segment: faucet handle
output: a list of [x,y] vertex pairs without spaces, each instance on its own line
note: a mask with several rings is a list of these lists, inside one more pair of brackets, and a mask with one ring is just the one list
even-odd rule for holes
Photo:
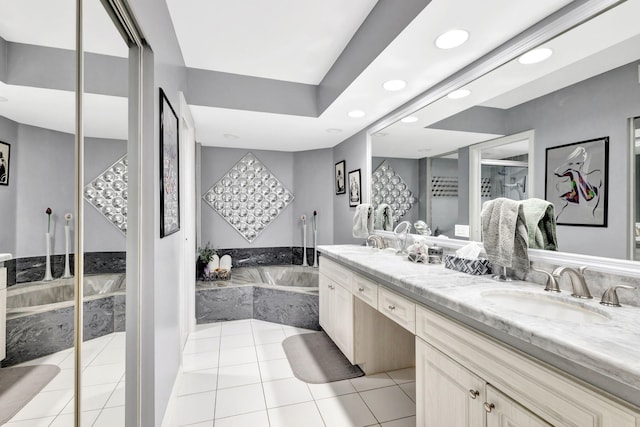
[[531,270],[538,272],[543,273],[547,276],[547,280],[546,285],[544,290],[546,291],[553,292],[561,292],[559,285],[557,281],[557,276],[545,270],[535,268],[531,267]]
[[616,290],[619,288],[628,289],[635,289],[635,287],[626,285],[616,285],[607,289],[603,294],[601,299],[600,304],[608,306],[620,307],[621,305],[618,298]]

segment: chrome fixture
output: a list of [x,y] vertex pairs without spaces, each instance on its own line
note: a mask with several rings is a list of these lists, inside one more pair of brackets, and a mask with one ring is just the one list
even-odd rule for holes
[[372,234],[373,235],[369,235],[366,241],[366,245],[369,246],[369,243],[372,242],[372,247],[380,249],[384,249],[385,248],[385,244],[383,239],[381,236]]
[[407,255],[406,246],[407,236],[410,231],[412,226],[411,222],[407,221],[402,221],[396,226],[394,230],[394,234],[398,243],[398,247],[397,255]]
[[611,287],[604,292],[601,299],[600,304],[608,306],[621,307],[617,294],[616,290],[619,288],[628,289],[635,289],[635,287],[626,285],[617,285]]
[[569,276],[573,291],[571,296],[579,298],[588,299],[593,298],[589,290],[584,277],[584,272],[587,268],[586,266],[578,267],[578,270],[570,267],[559,267],[554,270],[552,274],[557,280],[566,272]]
[[547,280],[546,285],[544,289],[545,291],[554,292],[561,292],[560,288],[555,276],[551,273],[541,269],[537,269],[532,267],[531,270],[538,272],[543,273],[547,276]]

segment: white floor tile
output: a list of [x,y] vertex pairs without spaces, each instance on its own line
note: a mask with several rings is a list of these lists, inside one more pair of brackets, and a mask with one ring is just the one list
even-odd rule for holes
[[295,378],[289,378],[285,379],[267,382],[263,382],[263,386],[267,408],[271,408],[294,404],[312,401],[313,397],[309,391],[307,384]]
[[360,393],[362,398],[373,413],[376,418],[380,423],[416,415],[416,404],[397,386],[371,390]]
[[96,366],[87,366],[82,373],[82,382],[83,386],[87,386],[103,384],[118,383],[122,378],[125,372],[125,365],[119,363],[117,364],[112,364]]
[[48,427],[55,418],[56,417],[48,417],[44,418],[40,418],[20,421],[10,422],[2,425],[5,427]]
[[259,361],[260,370],[263,382],[272,381],[280,379],[289,378],[294,377],[292,370],[287,359],[277,359],[279,360]]
[[206,337],[208,338],[192,339],[188,339],[183,352],[185,354],[204,353],[208,353],[215,352],[219,351],[220,343],[220,337]]
[[181,396],[177,397],[175,401],[175,407],[176,409],[172,425],[180,426],[203,422],[214,419],[214,412],[216,395],[216,391],[207,392]]
[[414,382],[410,383],[404,383],[399,385],[402,390],[407,394],[410,399],[414,402],[416,401],[416,384],[417,383]]
[[276,323],[269,322],[255,319],[253,319],[251,323],[252,324],[252,328],[254,332],[258,331],[271,330],[282,330],[283,326],[283,325]]
[[233,348],[254,346],[253,333],[244,333],[246,334],[232,335],[226,335],[221,337],[220,349],[223,350]]
[[74,385],[75,377],[73,369],[62,369],[42,390],[43,392],[56,390],[73,389]]
[[288,338],[288,336],[303,334],[309,333],[318,332],[318,331],[301,328],[294,327],[290,326],[283,326],[283,330],[285,334]]
[[15,366],[29,366],[43,364],[51,364],[60,366],[63,361],[73,353],[73,349],[68,349],[49,355],[45,356],[35,359],[21,363]]
[[221,336],[239,335],[252,333],[252,326],[250,321],[236,321],[234,322],[226,322],[222,324],[221,329]]
[[262,345],[276,343],[281,343],[286,337],[286,336],[282,329],[273,329],[269,330],[265,330],[259,331],[254,332],[254,339],[256,345]]
[[268,416],[266,411],[261,411],[240,415],[225,418],[215,419],[215,427],[270,427]]
[[207,421],[199,423],[191,424],[190,424],[187,426],[184,427],[212,427],[214,426],[214,422],[213,420],[209,420]]
[[113,338],[109,344],[110,349],[111,348],[125,348],[126,346],[126,333],[124,332],[117,332],[113,334]]
[[209,369],[216,368],[218,364],[219,356],[219,352],[215,352],[187,354],[183,356],[183,368],[184,372],[196,371]]
[[41,392],[38,394],[17,413],[10,421],[17,421],[35,418],[42,418],[50,416],[57,416],[72,398],[73,396],[73,389],[68,390],[61,390],[46,392]]
[[106,427],[125,426],[125,406],[117,406],[119,407],[104,408],[98,417],[92,427]]
[[[105,384],[90,386],[82,386],[82,396],[81,409],[82,411],[95,410],[99,410],[103,408],[117,386],[117,382],[113,384]],[[74,402],[75,398],[72,398],[62,411],[61,414],[73,414],[74,410]]]
[[257,363],[250,363],[248,364],[238,365],[222,367],[218,368],[218,389],[224,389],[244,385],[260,383],[261,381],[260,370]]
[[384,423],[381,424],[382,427],[415,427],[416,425],[416,417],[415,416],[392,421]]
[[113,392],[109,399],[105,405],[105,407],[109,407],[124,406],[125,404],[125,381],[121,380],[116,387]]
[[217,386],[218,370],[214,368],[214,369],[203,370],[201,371],[183,372],[178,380],[179,382],[177,393],[179,396],[216,390]]
[[[51,423],[50,427],[74,427],[74,413],[65,413],[67,414],[62,414],[55,418],[55,420]],[[92,426],[95,421],[100,413],[102,409],[95,409],[97,410],[86,411],[82,411],[81,416],[81,427],[88,427]]]
[[219,360],[219,366],[229,366],[250,363],[258,361],[255,347],[239,347],[237,348],[230,348],[220,351]]
[[403,369],[400,370],[386,372],[397,384],[399,384],[411,382],[415,382],[416,380],[415,367]]
[[324,421],[327,426],[354,427],[358,427],[369,426],[377,423],[377,421],[362,399],[359,394],[355,393],[326,399],[317,400],[316,403]]
[[193,332],[189,335],[189,339],[197,339],[215,337],[219,337],[221,332],[221,323],[209,323],[207,324],[200,324],[196,325]]
[[258,345],[255,347],[257,355],[259,361],[268,360],[282,359],[287,358],[281,343],[272,343],[274,344]]
[[111,364],[115,364],[117,363],[124,364],[125,360],[126,352],[124,348],[120,347],[107,347],[101,351],[91,360],[89,364],[93,366]]
[[218,390],[216,398],[216,406],[215,419],[222,418],[263,410],[266,409],[263,391],[261,383],[244,386],[231,388],[222,390]]
[[325,425],[314,402],[309,402],[275,408],[267,410],[269,411],[270,427],[297,427],[301,426],[308,427],[324,427]]
[[356,391],[352,384],[349,380],[345,380],[322,384],[308,384],[311,393],[315,400],[338,396],[348,394],[355,393]]
[[370,390],[378,388],[387,387],[395,385],[395,382],[385,373],[379,373],[381,374],[369,375],[365,376],[356,378],[350,380],[358,392],[363,391]]

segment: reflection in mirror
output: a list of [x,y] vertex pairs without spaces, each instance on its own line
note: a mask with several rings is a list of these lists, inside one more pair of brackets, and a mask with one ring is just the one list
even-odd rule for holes
[[[554,54],[542,63],[524,64],[515,59],[464,86],[470,93],[467,97],[456,99],[444,97],[418,111],[406,112],[419,119],[412,123],[397,122],[377,133],[387,135],[382,138],[372,134],[372,152],[374,156],[388,158],[388,154],[378,152],[377,146],[384,141],[381,151],[393,149],[397,157],[432,157],[453,151],[458,151],[459,205],[458,220],[460,224],[470,224],[477,215],[473,213],[473,206],[462,202],[468,195],[468,172],[477,166],[472,164],[469,146],[526,131],[535,131],[535,140],[530,150],[528,177],[524,183],[524,170],[506,184],[526,185],[528,197],[545,199],[546,149],[596,138],[609,137],[608,222],[607,227],[594,227],[581,225],[557,226],[559,251],[581,254],[611,257],[621,259],[633,259],[630,251],[635,219],[627,210],[615,207],[632,206],[630,186],[634,171],[629,160],[630,152],[628,118],[640,116],[640,86],[638,80],[640,29],[634,21],[640,14],[640,0],[629,0],[540,45],[551,50]],[[431,197],[427,205],[435,200]]]
[[634,197],[634,201],[632,205],[634,222],[632,230],[633,237],[632,244],[632,249],[635,260],[640,260],[640,117],[636,117],[631,120],[631,141],[634,148],[634,165],[635,169],[634,178],[634,186],[635,192]]

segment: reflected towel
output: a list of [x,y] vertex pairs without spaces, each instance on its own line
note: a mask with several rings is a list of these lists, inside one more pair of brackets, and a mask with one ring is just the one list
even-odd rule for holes
[[556,222],[553,204],[545,200],[532,198],[522,201],[523,209],[528,230],[528,236],[529,248],[536,249],[541,249],[557,251]]
[[361,204],[356,207],[356,211],[353,220],[353,229],[352,233],[354,238],[366,238],[373,233],[374,227],[374,215],[373,210],[370,204]]
[[393,231],[393,211],[391,207],[387,204],[381,203],[376,209],[375,213],[374,228],[378,230]]
[[528,234],[522,204],[514,200],[503,198],[499,198],[484,203],[482,211],[482,236],[484,248],[488,258],[491,262],[500,266],[527,271],[529,267],[528,252]]

